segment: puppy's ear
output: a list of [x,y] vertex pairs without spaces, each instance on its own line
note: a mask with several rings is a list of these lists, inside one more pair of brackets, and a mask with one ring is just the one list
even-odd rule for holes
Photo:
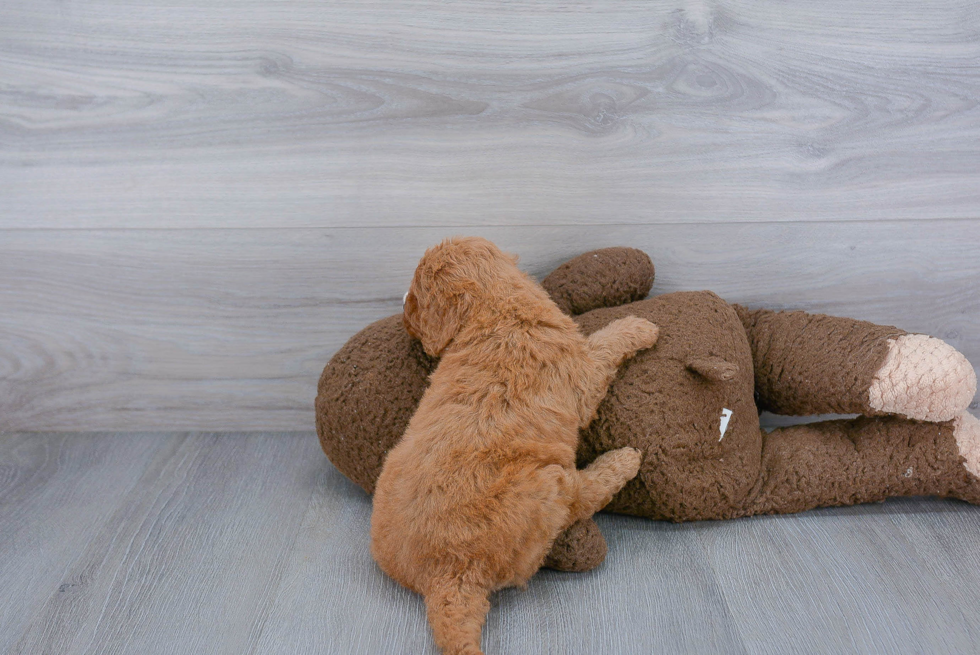
[[460,330],[467,304],[467,300],[464,294],[450,295],[436,292],[430,293],[425,308],[419,313],[420,331],[420,339],[426,353],[433,357],[439,357]]
[[410,336],[414,339],[419,340],[418,330],[415,326],[418,320],[419,309],[415,294],[410,291],[405,294],[403,301],[403,325]]

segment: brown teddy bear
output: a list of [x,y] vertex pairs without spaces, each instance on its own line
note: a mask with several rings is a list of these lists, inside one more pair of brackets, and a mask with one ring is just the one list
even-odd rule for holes
[[[578,458],[581,468],[606,451],[631,445],[645,453],[640,472],[606,507],[608,511],[675,521],[734,518],[756,514],[797,512],[812,508],[880,501],[892,496],[938,495],[980,504],[980,421],[965,412],[976,391],[976,375],[968,360],[939,339],[860,321],[801,312],[776,312],[730,304],[708,291],[671,293],[644,300],[653,285],[654,265],[641,250],[613,248],[586,253],[560,266],[541,284],[587,335],[628,314],[647,319],[661,328],[657,345],[623,364],[591,426],[582,432]],[[349,340],[327,364],[317,386],[316,423],[322,449],[337,468],[371,494],[387,452],[400,439],[437,363],[406,333],[400,314],[373,323]],[[588,519],[571,527],[557,540],[544,565],[563,570],[588,570],[602,562],[607,547],[595,523]],[[759,424],[760,410],[789,415],[856,413],[861,417],[780,428],[767,433]]]

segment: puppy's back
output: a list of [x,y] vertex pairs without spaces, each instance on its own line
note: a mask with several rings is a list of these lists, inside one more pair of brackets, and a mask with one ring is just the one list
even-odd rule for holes
[[[548,338],[531,339],[497,331],[481,348],[472,346],[448,352],[432,376],[432,381],[402,440],[388,455],[376,488],[372,524],[372,543],[376,560],[389,575],[417,590],[425,579],[439,573],[429,567],[449,566],[449,560],[465,561],[490,560],[488,574],[510,580],[507,559],[521,559],[514,546],[525,542],[528,531],[538,533],[537,525],[551,531],[553,521],[538,516],[543,506],[551,506],[554,484],[543,491],[538,471],[548,466],[574,467],[577,425],[574,357],[579,354],[577,345],[567,343],[567,326],[547,328]],[[500,348],[500,342],[512,340],[516,347]],[[502,354],[487,359],[486,350]],[[518,345],[522,338],[534,347]],[[549,339],[562,342],[548,347]]]

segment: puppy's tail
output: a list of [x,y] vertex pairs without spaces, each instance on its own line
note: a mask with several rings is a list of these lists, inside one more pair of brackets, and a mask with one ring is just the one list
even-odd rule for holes
[[432,628],[435,641],[445,655],[483,655],[480,649],[481,630],[490,607],[488,598],[489,593],[486,588],[468,583],[461,579],[449,578],[434,581],[425,595],[428,619]]

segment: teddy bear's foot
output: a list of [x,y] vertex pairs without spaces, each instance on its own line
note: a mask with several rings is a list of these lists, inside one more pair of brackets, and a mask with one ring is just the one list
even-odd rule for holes
[[959,453],[965,461],[963,466],[974,476],[980,479],[980,420],[968,413],[964,412],[954,420],[954,436]]
[[901,415],[911,419],[936,422],[951,420],[965,411],[976,393],[977,379],[973,367],[963,355],[941,340],[927,335],[908,334],[890,340],[887,356],[873,379],[869,392],[869,404],[876,411]]
[[591,518],[578,521],[563,532],[555,541],[543,564],[544,567],[562,571],[575,572],[582,572],[591,570],[599,566],[604,560],[607,553],[607,545],[596,523]]

